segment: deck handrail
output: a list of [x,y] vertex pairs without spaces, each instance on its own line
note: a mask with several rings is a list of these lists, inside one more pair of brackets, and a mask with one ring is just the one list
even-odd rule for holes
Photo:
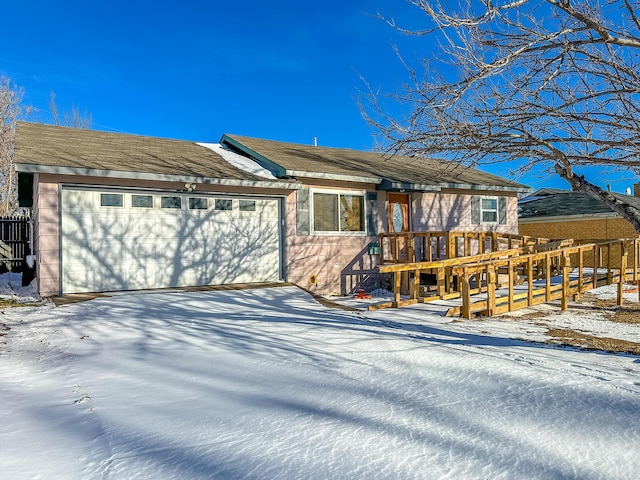
[[397,263],[413,263],[419,261],[428,261],[436,259],[465,257],[470,255],[510,249],[552,242],[550,239],[497,232],[459,231],[411,231],[407,232],[386,232],[379,234],[381,251],[380,264]]
[[[472,313],[483,312],[489,315],[559,299],[563,310],[567,308],[568,296],[576,297],[586,290],[599,286],[618,283],[618,303],[622,302],[622,286],[625,281],[640,282],[640,238],[608,240],[579,245],[568,245],[562,241],[462,257],[425,262],[406,263],[380,266],[380,272],[394,274],[394,300],[372,308],[394,307],[440,299],[462,298],[462,306],[452,309],[451,313],[470,317]],[[420,276],[425,272],[435,274],[436,280],[435,292],[421,295]],[[402,277],[405,278],[405,290],[408,283],[409,299],[401,301]],[[516,293],[515,285],[528,283],[526,293]],[[486,293],[486,300],[471,299],[476,293]],[[496,291],[505,286],[508,290],[506,296],[498,296]],[[577,269],[577,279],[570,279],[573,268]],[[533,283],[543,280],[542,288]],[[413,282],[409,281],[409,273],[413,273]],[[559,281],[552,282],[552,277],[560,277]],[[506,279],[503,286],[500,276]],[[590,269],[590,275],[584,275]]]

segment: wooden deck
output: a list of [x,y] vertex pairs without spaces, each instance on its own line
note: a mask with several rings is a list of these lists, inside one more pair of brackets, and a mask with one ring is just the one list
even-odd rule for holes
[[469,318],[477,314],[490,316],[560,299],[561,307],[564,311],[570,299],[598,286],[618,284],[618,303],[622,303],[623,283],[640,282],[640,239],[620,239],[577,245],[571,240],[554,241],[509,235],[503,238],[498,234],[451,232],[412,232],[402,238],[402,234],[384,234],[381,242],[392,254],[382,258],[380,272],[393,275],[393,301],[375,305],[371,309],[396,307],[439,300],[459,299],[461,305],[450,308],[448,314]]

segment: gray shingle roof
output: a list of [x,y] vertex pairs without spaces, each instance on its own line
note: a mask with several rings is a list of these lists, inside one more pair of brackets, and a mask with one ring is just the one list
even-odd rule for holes
[[507,179],[477,170],[465,167],[449,161],[397,156],[391,157],[378,153],[339,148],[331,148],[258,139],[244,136],[226,134],[220,141],[253,156],[259,161],[272,162],[272,168],[279,169],[279,173],[297,177],[348,179],[356,180],[360,179],[380,183],[382,187],[424,190],[438,190],[442,188],[472,188],[530,192],[529,187]]
[[[548,217],[601,214],[607,214],[615,215],[615,212],[605,205],[597,200],[582,192],[566,191],[562,193],[558,193],[545,196],[537,199],[520,202],[518,207],[520,219],[528,219]],[[640,197],[611,193],[616,197],[622,201],[640,209]]]
[[252,174],[231,165],[219,155],[210,149],[190,141],[174,140],[160,138],[45,125],[36,123],[17,122],[14,162],[19,171],[43,171],[51,173],[69,173],[93,175],[109,172],[111,176],[119,176],[117,172],[143,175],[150,179],[194,178],[203,179],[220,179],[238,183],[264,182],[264,178]]

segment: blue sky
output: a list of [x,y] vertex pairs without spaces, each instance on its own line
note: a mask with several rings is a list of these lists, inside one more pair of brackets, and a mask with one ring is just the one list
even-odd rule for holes
[[[25,90],[24,101],[40,110],[41,119],[46,121],[50,94],[54,91],[59,110],[69,109],[72,104],[93,114],[93,128],[111,131],[215,143],[224,132],[283,141],[311,144],[316,136],[320,145],[368,150],[374,147],[374,130],[362,119],[355,100],[359,91],[365,88],[360,75],[373,87],[389,94],[400,90],[408,76],[391,47],[396,44],[404,56],[413,61],[431,55],[429,40],[404,37],[375,17],[376,10],[409,26],[421,26],[422,12],[403,0],[327,0],[323,2],[285,1],[265,2],[249,0],[235,2],[103,0],[2,0],[0,7],[4,40],[0,55],[0,71]],[[547,174],[537,174],[518,179],[534,187],[553,186],[568,189],[568,184]],[[615,191],[623,191],[632,181],[611,182]],[[505,175],[508,168],[492,166],[489,171]]]

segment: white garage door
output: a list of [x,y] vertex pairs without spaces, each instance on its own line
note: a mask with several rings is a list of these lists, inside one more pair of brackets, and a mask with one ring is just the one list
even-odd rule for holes
[[274,198],[243,198],[148,192],[95,191],[67,188],[62,190],[61,232],[62,266],[62,293],[145,289],[234,283],[278,281],[281,277],[280,199]]

